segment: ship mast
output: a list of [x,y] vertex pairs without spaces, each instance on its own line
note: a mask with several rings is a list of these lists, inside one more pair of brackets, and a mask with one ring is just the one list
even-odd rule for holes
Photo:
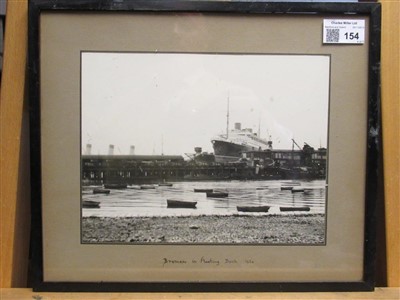
[[163,135],[162,133],[161,142],[161,153],[162,157],[164,154],[163,150],[164,144],[163,139]]
[[226,134],[227,139],[229,136],[229,95],[228,93],[227,106],[227,121]]

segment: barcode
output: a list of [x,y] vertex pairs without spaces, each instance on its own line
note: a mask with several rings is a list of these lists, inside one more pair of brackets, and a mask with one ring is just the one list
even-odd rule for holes
[[340,29],[326,29],[326,42],[330,42],[337,43],[339,42],[339,35]]

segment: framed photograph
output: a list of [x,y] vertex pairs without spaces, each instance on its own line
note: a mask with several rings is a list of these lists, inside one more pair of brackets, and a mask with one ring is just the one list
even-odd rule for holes
[[380,54],[380,5],[376,3],[310,3],[183,1],[35,1],[29,4],[29,62],[31,117],[32,233],[32,285],[36,291],[315,291],[373,290],[374,286],[375,205],[379,198],[380,164],[379,58]]

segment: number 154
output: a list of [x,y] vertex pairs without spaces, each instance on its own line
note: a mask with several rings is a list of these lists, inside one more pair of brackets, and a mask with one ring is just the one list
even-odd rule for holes
[[346,39],[349,40],[359,39],[359,33],[357,32],[358,33],[350,32],[351,33],[347,32],[344,34]]

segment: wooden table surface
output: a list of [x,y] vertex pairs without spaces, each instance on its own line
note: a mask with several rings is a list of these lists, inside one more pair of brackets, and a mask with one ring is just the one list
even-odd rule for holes
[[378,288],[373,292],[345,292],[337,293],[333,292],[319,293],[166,293],[78,293],[35,293],[30,289],[0,289],[0,300],[71,300],[76,299],[83,300],[87,299],[94,300],[103,300],[130,299],[134,300],[139,299],[143,300],[152,299],[178,299],[182,300],[189,299],[203,299],[207,300],[212,299],[218,299],[222,300],[226,299],[235,300],[244,299],[248,300],[257,299],[306,299],[310,300],[321,299],[333,299],[337,300],[344,299],[361,299],[366,300],[371,299],[400,300],[400,288]]

